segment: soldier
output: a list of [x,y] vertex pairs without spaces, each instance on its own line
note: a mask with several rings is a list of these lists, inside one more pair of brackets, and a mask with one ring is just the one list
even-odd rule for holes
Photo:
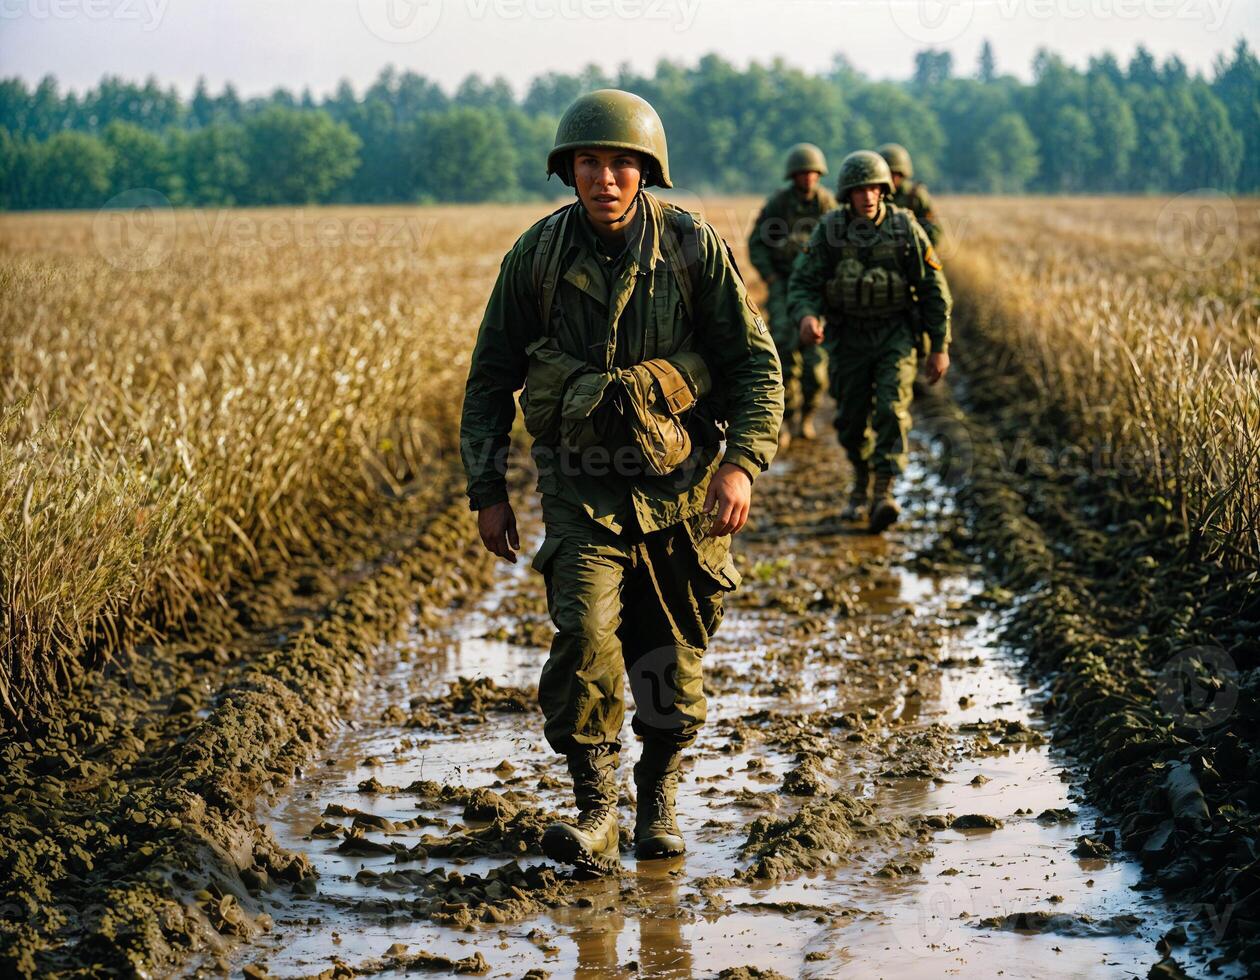
[[903,145],[895,143],[885,143],[876,150],[886,161],[891,171],[894,191],[890,202],[898,206],[910,210],[928,235],[930,242],[934,245],[939,244],[941,229],[930,195],[922,183],[913,180],[913,166],[910,154]]
[[771,330],[783,370],[785,390],[785,424],[780,433],[780,449],[785,449],[793,434],[811,440],[815,435],[812,417],[825,383],[826,363],[822,348],[816,345],[801,347],[796,323],[787,313],[787,287],[793,261],[809,237],[821,216],[837,207],[836,198],[818,182],[827,172],[825,155],[812,143],[798,143],[787,152],[784,175],[791,183],[770,196],[762,208],[749,239],[749,252],[752,263],[768,287],[768,308]]
[[647,860],[684,852],[674,809],[681,756],[706,718],[700,658],[722,617],[723,594],[739,585],[729,543],[748,517],[752,480],[770,464],[782,415],[782,375],[767,328],[746,291],[728,248],[708,223],[643,191],[646,186],[671,187],[665,133],[650,104],[626,91],[601,90],[575,100],[560,121],[548,165],[579,198],[526,230],[505,257],[480,327],[467,380],[460,446],[482,543],[493,553],[513,563],[520,542],[504,476],[518,389],[537,470],[546,537],[532,564],[544,576],[555,635],[538,686],[547,742],[567,759],[580,817],[548,827],[542,844],[548,856],[594,875],[618,867],[617,770],[623,717],[623,670],[629,671],[643,753],[633,773],[637,790],[636,855]]
[[817,344],[825,337],[820,317],[825,315],[832,394],[838,404],[836,431],[854,469],[854,483],[843,517],[859,521],[870,502],[869,483],[872,469],[875,475],[874,503],[870,510],[870,530],[878,534],[900,516],[892,485],[906,463],[911,385],[916,369],[916,338],[921,331],[931,339],[925,366],[929,383],[936,383],[948,370],[951,296],[934,247],[910,212],[890,203],[893,181],[885,160],[877,153],[860,150],[844,158],[839,175],[840,208],[823,217],[793,269],[789,287],[789,310],[799,324],[802,344]]

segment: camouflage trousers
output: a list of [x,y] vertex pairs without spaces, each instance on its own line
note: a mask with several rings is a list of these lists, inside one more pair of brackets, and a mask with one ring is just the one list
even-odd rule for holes
[[788,312],[787,299],[788,284],[785,277],[779,277],[769,285],[768,310],[772,335],[781,363],[785,393],[785,419],[791,419],[798,415],[809,416],[816,409],[822,392],[827,385],[827,355],[823,347],[816,345],[801,347],[798,325],[791,322]]
[[915,339],[909,323],[902,321],[837,324],[829,320],[826,336],[831,393],[837,404],[836,428],[840,444],[846,451],[851,462],[866,461],[876,475],[898,475],[905,469],[911,420],[909,409],[918,361]]
[[555,521],[545,507],[546,538],[533,563],[545,578],[549,612],[556,630],[540,679],[538,697],[545,719],[544,734],[551,747],[562,755],[595,744],[618,747],[625,712],[624,685],[627,673],[635,704],[634,733],[655,743],[684,747],[693,742],[707,715],[702,681],[702,656],[722,618],[723,593],[737,587],[740,578],[730,557],[730,538],[705,538],[700,516],[652,533],[628,532],[619,535],[583,517]]

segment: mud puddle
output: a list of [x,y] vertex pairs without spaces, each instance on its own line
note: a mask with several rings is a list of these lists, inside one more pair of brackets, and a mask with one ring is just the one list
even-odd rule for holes
[[[683,858],[637,866],[627,853],[621,878],[577,883],[558,878],[536,846],[539,829],[552,812],[568,812],[570,798],[562,763],[546,749],[532,694],[549,635],[540,580],[524,563],[504,571],[495,590],[445,634],[416,635],[366,695],[344,733],[262,816],[282,845],[304,852],[320,872],[316,893],[275,902],[273,933],[234,954],[232,967],[287,976],[434,971],[494,976],[709,977],[729,967],[772,969],[786,976],[1143,976],[1162,957],[1156,943],[1193,916],[1135,889],[1139,867],[1110,854],[1111,829],[1078,795],[1074,771],[1045,741],[1034,690],[1024,690],[1016,665],[997,645],[981,582],[915,557],[937,521],[950,517],[933,482],[920,472],[909,479],[906,518],[895,532],[877,540],[838,520],[844,468],[832,439],[799,446],[755,489],[755,519],[737,546],[744,579],[705,663],[710,712],[680,791],[680,821],[690,849]],[[621,770],[623,827],[632,824],[630,769],[638,749],[627,724]]]

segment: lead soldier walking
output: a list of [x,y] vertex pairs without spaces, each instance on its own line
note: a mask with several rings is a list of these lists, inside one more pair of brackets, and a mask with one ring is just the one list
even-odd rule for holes
[[792,436],[814,438],[813,416],[825,383],[826,362],[822,347],[800,344],[796,321],[789,316],[787,303],[788,283],[793,262],[807,241],[821,217],[838,206],[832,194],[818,182],[827,172],[826,158],[820,148],[810,143],[799,143],[790,148],[785,159],[785,177],[792,183],[769,196],[759,214],[748,242],[750,260],[768,287],[767,311],[770,318],[770,327],[782,366],[785,390],[785,425],[780,434],[780,449],[786,448]]
[[[931,347],[925,365],[930,384],[942,378],[948,369],[951,297],[940,262],[925,232],[910,212],[889,202],[894,188],[887,163],[878,153],[860,150],[844,158],[839,175],[840,208],[823,217],[795,264],[789,286],[789,309],[799,325],[802,343],[813,344],[825,340],[821,319],[825,314],[831,388],[838,407],[835,428],[854,470],[854,482],[843,516],[854,521],[863,517],[869,504],[870,531],[881,532],[900,516],[893,483],[906,464],[911,388],[917,365],[917,344],[920,333],[927,335]],[[874,503],[870,496],[871,471],[875,476]]]
[[568,760],[579,817],[547,828],[542,845],[550,857],[598,875],[618,866],[617,769],[624,712],[623,672],[628,671],[636,705],[633,729],[643,742],[634,776],[638,799],[634,838],[638,858],[650,859],[684,852],[674,808],[681,756],[706,718],[700,659],[722,617],[723,594],[740,582],[728,548],[748,516],[752,480],[772,462],[782,413],[782,378],[772,342],[724,243],[708,223],[653,197],[644,186],[671,187],[665,133],[654,108],[631,93],[605,89],[577,99],[561,119],[547,165],[579,198],[527,230],[506,255],[482,321],[467,380],[460,439],[471,501],[485,548],[512,562],[519,546],[515,516],[507,497],[506,460],[518,389],[538,471],[545,539],[533,562],[544,576],[555,635],[538,686],[547,742]]

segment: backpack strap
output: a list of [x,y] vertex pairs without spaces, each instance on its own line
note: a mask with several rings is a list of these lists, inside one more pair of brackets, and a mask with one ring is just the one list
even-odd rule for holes
[[551,312],[560,274],[561,249],[556,246],[564,240],[564,233],[572,205],[567,205],[550,215],[545,222],[534,252],[532,274],[535,291],[539,299],[539,313],[544,337],[550,335]]
[[664,230],[661,239],[664,253],[678,287],[688,317],[692,318],[695,289],[695,282],[699,265],[699,235],[694,216],[685,209],[669,207],[662,208],[673,230],[672,234]]

